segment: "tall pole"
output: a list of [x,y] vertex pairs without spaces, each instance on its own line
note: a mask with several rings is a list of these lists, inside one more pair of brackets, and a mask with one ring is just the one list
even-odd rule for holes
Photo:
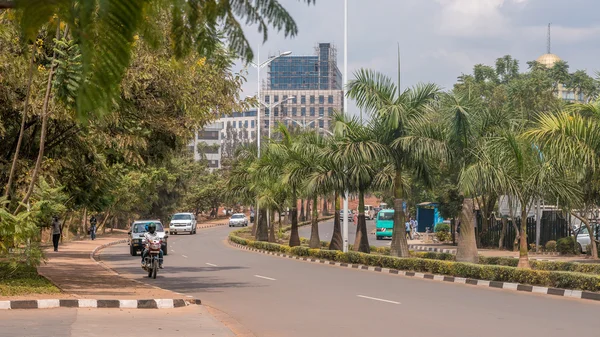
[[541,225],[541,217],[542,213],[541,208],[540,198],[538,198],[536,204],[536,251],[540,253],[540,245]]
[[[261,98],[260,75],[261,70],[260,55],[260,43],[257,49],[257,61],[256,65],[257,71],[257,97],[258,101],[257,114],[257,157],[260,158],[260,152],[261,142],[260,144],[261,136],[261,126],[260,122],[261,118]],[[259,205],[258,196],[257,194],[256,204],[256,208],[253,229],[257,230],[257,226],[259,222]]]
[[[348,78],[348,39],[347,35],[348,23],[348,0],[344,0],[344,66],[343,83],[344,105],[343,110],[345,115],[347,113],[348,105],[347,95],[346,94]],[[348,191],[346,190],[344,194],[343,207],[344,214],[343,221],[342,235],[343,241],[343,252],[348,252]]]

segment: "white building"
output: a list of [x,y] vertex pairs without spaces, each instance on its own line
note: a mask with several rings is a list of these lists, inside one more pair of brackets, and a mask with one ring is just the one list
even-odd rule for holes
[[198,161],[206,159],[208,164],[209,169],[213,170],[221,168],[221,131],[223,128],[222,122],[218,121],[208,125],[201,130],[197,131],[192,142],[187,146],[194,156],[194,160]]

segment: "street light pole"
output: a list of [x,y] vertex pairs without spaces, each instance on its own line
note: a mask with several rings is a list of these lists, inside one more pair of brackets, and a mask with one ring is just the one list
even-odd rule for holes
[[[348,107],[348,102],[346,93],[348,81],[348,38],[347,34],[348,26],[348,0],[344,0],[344,71],[343,80],[344,86],[343,90],[344,98],[344,106],[343,110],[346,115]],[[348,191],[346,190],[344,194],[343,207],[344,214],[343,221],[342,235],[343,243],[343,252],[348,252]]]
[[259,101],[260,104],[269,109],[269,121],[268,136],[269,140],[271,137],[271,129],[272,123],[271,118],[273,115],[273,109],[278,106],[288,101],[296,98],[296,96],[291,96],[275,104],[271,104],[267,105],[267,104],[261,101]]

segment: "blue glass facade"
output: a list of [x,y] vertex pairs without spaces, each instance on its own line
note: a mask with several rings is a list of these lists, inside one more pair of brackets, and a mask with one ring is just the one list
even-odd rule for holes
[[305,56],[287,56],[278,58],[269,64],[269,75],[268,90],[342,90],[342,78],[341,73],[337,65],[337,54],[335,48],[329,43],[320,43],[317,49],[317,55]]

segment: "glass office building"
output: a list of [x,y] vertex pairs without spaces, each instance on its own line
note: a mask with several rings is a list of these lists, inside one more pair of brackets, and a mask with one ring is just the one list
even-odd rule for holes
[[296,56],[292,55],[278,58],[269,64],[268,89],[271,90],[342,90],[342,76],[337,64],[337,50],[329,43],[320,43],[316,48],[316,55],[302,56]]

